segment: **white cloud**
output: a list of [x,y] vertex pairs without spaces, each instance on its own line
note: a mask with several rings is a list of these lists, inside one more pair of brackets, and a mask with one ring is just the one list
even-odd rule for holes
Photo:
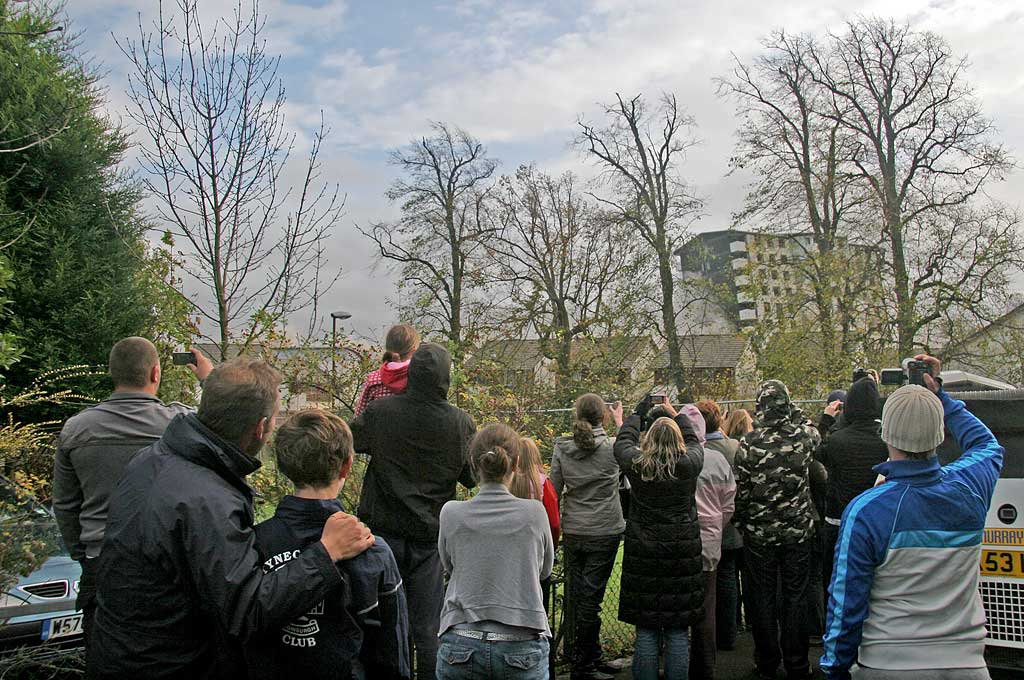
[[[306,79],[289,88],[288,125],[307,134],[318,122],[321,108],[334,131],[325,153],[325,177],[335,172],[349,194],[349,220],[338,238],[337,258],[349,273],[338,289],[338,302],[349,299],[370,305],[363,313],[377,322],[384,297],[367,299],[364,290],[393,289],[387,276],[369,271],[370,249],[351,225],[389,216],[395,210],[382,197],[394,171],[384,161],[384,152],[424,132],[430,119],[457,123],[506,155],[504,172],[520,162],[534,160],[549,171],[576,169],[592,175],[584,160],[567,148],[578,115],[596,116],[596,103],[610,100],[615,93],[655,95],[661,90],[673,90],[697,121],[702,144],[690,152],[684,173],[710,201],[702,228],[725,227],[744,194],[744,177],[726,175],[737,123],[731,103],[717,97],[711,78],[729,72],[731,51],[746,59],[758,51],[759,39],[778,26],[794,32],[841,30],[843,20],[857,13],[909,18],[917,27],[936,31],[949,41],[956,53],[969,55],[972,65],[967,75],[1011,150],[1024,150],[1024,40],[1024,12],[1018,3],[996,0],[763,0],[753,3],[748,0],[601,0],[578,3],[578,13],[558,15],[561,6],[537,1],[458,0],[426,14],[421,26],[411,27],[393,45],[369,46],[343,29],[368,6],[358,3],[330,2],[313,8],[296,0],[265,0],[272,50],[285,53],[285,64],[304,66],[289,76]],[[84,0],[69,7],[73,17],[101,17],[90,24],[119,35],[136,35],[135,6],[121,0]],[[123,59],[109,40],[87,34],[87,48],[111,69],[111,102],[123,104]],[[1024,191],[1024,180],[1019,173],[992,191],[996,196],[1017,202]],[[232,0],[203,0],[203,10],[212,16],[232,9]],[[147,25],[156,5],[150,1],[145,8]],[[388,16],[376,6],[374,16]]]

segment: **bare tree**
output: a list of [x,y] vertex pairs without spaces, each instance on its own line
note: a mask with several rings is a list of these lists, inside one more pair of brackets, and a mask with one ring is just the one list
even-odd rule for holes
[[856,140],[841,124],[826,115],[827,96],[814,80],[815,39],[804,35],[791,35],[779,30],[762,42],[763,52],[746,65],[734,55],[735,66],[730,77],[717,79],[720,93],[735,99],[741,120],[733,167],[753,170],[757,177],[746,198],[744,208],[736,217],[737,223],[754,223],[755,228],[769,232],[810,235],[811,239],[799,260],[788,265],[801,281],[790,299],[793,311],[812,324],[826,366],[835,366],[838,358],[854,352],[853,337],[861,337],[874,316],[861,306],[866,289],[879,283],[874,252],[881,235],[863,228],[867,192],[851,164],[857,148]]
[[361,232],[376,243],[380,257],[400,266],[405,285],[420,293],[408,315],[428,330],[443,334],[458,359],[467,343],[467,321],[472,313],[471,289],[480,281],[480,263],[477,259],[482,247],[495,231],[486,214],[491,187],[490,180],[497,166],[481,143],[462,129],[439,122],[431,124],[432,134],[393,152],[390,160],[403,171],[405,177],[396,181],[387,193],[389,200],[401,202],[402,218],[395,223],[379,223]]
[[[316,302],[334,279],[324,275],[324,242],[345,204],[337,186],[321,183],[319,156],[326,131],[323,121],[315,133],[298,189],[282,187],[282,178],[296,137],[284,125],[285,92],[278,73],[279,58],[268,55],[262,33],[266,23],[256,0],[250,5],[237,4],[232,18],[218,20],[212,27],[200,19],[197,0],[178,0],[176,17],[161,3],[153,34],[140,27],[139,38],[118,43],[135,68],[129,79],[130,114],[144,137],[141,149],[145,187],[159,199],[159,216],[167,225],[167,233],[186,246],[185,270],[188,280],[206,290],[210,298],[193,303],[196,314],[216,328],[214,340],[224,358],[232,341],[248,347],[268,329],[286,322],[287,315],[301,309],[312,310],[311,329],[318,323]],[[294,209],[282,216],[290,202]]]
[[606,330],[614,313],[614,297],[618,291],[629,248],[629,239],[618,239],[614,221],[585,201],[573,174],[567,173],[555,178],[526,165],[519,167],[514,177],[502,177],[496,201],[501,228],[492,242],[494,277],[510,286],[509,326],[537,334],[545,355],[555,361],[560,386],[568,384],[573,372],[572,341],[579,336],[592,334],[603,325]]
[[580,119],[577,147],[597,160],[602,169],[602,176],[612,190],[611,195],[598,197],[599,201],[614,212],[654,254],[657,264],[658,293],[656,326],[667,346],[672,380],[681,395],[687,389],[681,358],[675,297],[676,283],[672,265],[674,252],[686,236],[689,227],[699,216],[702,204],[679,174],[679,166],[685,159],[686,151],[697,143],[692,134],[695,121],[681,110],[674,95],[664,93],[652,111],[648,109],[642,96],[638,95],[628,100],[617,94],[615,103],[602,107],[607,123],[603,128]]
[[[965,77],[966,60],[953,55],[948,44],[936,34],[912,30],[911,26],[877,18],[861,18],[848,22],[845,33],[830,36],[826,44],[809,50],[812,77],[827,99],[822,114],[852,136],[857,147],[852,162],[872,200],[881,222],[893,292],[892,319],[900,354],[910,355],[923,327],[942,313],[935,304],[959,303],[960,296],[933,295],[928,291],[948,290],[947,271],[958,270],[956,280],[973,291],[968,300],[998,292],[990,264],[998,263],[997,270],[1021,267],[1020,248],[1008,224],[1018,220],[1010,211],[973,208],[987,183],[1001,179],[1013,164],[1003,146],[993,140],[993,123],[985,117]],[[997,235],[1002,237],[963,252],[948,246],[966,235],[962,229],[976,229],[968,240]],[[978,216],[987,214],[990,219],[979,222]]]

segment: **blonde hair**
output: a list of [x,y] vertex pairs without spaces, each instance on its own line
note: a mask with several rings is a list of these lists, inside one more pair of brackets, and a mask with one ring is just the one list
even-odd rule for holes
[[683,436],[677,424],[669,417],[659,417],[644,434],[639,449],[639,453],[632,459],[643,481],[661,481],[675,478],[675,470],[679,457],[685,453],[686,448]]
[[741,438],[753,429],[753,422],[750,413],[745,409],[732,409],[727,415],[721,428],[726,436],[736,439]]
[[519,457],[514,476],[509,488],[510,492],[519,498],[528,499],[543,500],[543,491],[540,472],[542,463],[539,449],[535,441],[528,437],[521,437]]

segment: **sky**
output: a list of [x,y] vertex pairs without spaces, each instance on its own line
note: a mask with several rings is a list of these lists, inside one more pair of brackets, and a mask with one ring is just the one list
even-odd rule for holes
[[[323,148],[323,175],[347,194],[345,213],[328,246],[329,262],[343,273],[321,308],[351,312],[344,330],[376,340],[396,318],[389,300],[396,300],[395,273],[375,262],[373,246],[356,228],[395,217],[399,211],[383,196],[398,171],[388,163],[388,152],[424,134],[433,120],[459,125],[482,141],[500,162],[499,173],[513,173],[520,164],[533,162],[550,173],[572,170],[586,178],[594,175],[594,166],[571,147],[579,116],[595,121],[601,102],[613,101],[615,94],[655,96],[670,91],[696,120],[699,145],[689,152],[681,173],[706,200],[705,214],[694,230],[728,229],[751,177],[728,172],[738,122],[732,101],[717,96],[714,77],[729,75],[734,56],[745,61],[759,53],[759,41],[774,29],[821,34],[842,29],[843,21],[857,14],[890,17],[939,34],[971,64],[967,76],[1011,155],[1024,157],[1024,0],[559,0],[553,1],[501,0],[261,0],[260,9],[267,17],[268,52],[282,55],[280,73],[287,91],[286,124],[296,135],[296,156],[303,156],[322,113],[332,131]],[[158,10],[157,0],[72,0],[66,5],[72,28],[81,33],[81,52],[102,71],[109,115],[126,122],[128,63],[116,41],[138,36],[140,22],[148,30]],[[1018,171],[989,192],[998,199],[1020,205],[1024,189],[1024,172]],[[233,0],[200,0],[201,11],[209,21],[232,14]]]

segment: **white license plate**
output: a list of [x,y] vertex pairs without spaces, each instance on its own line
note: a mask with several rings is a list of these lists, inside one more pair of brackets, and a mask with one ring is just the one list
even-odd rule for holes
[[79,635],[83,633],[83,614],[76,614],[68,616],[51,619],[44,621],[42,628],[41,638],[43,641]]

